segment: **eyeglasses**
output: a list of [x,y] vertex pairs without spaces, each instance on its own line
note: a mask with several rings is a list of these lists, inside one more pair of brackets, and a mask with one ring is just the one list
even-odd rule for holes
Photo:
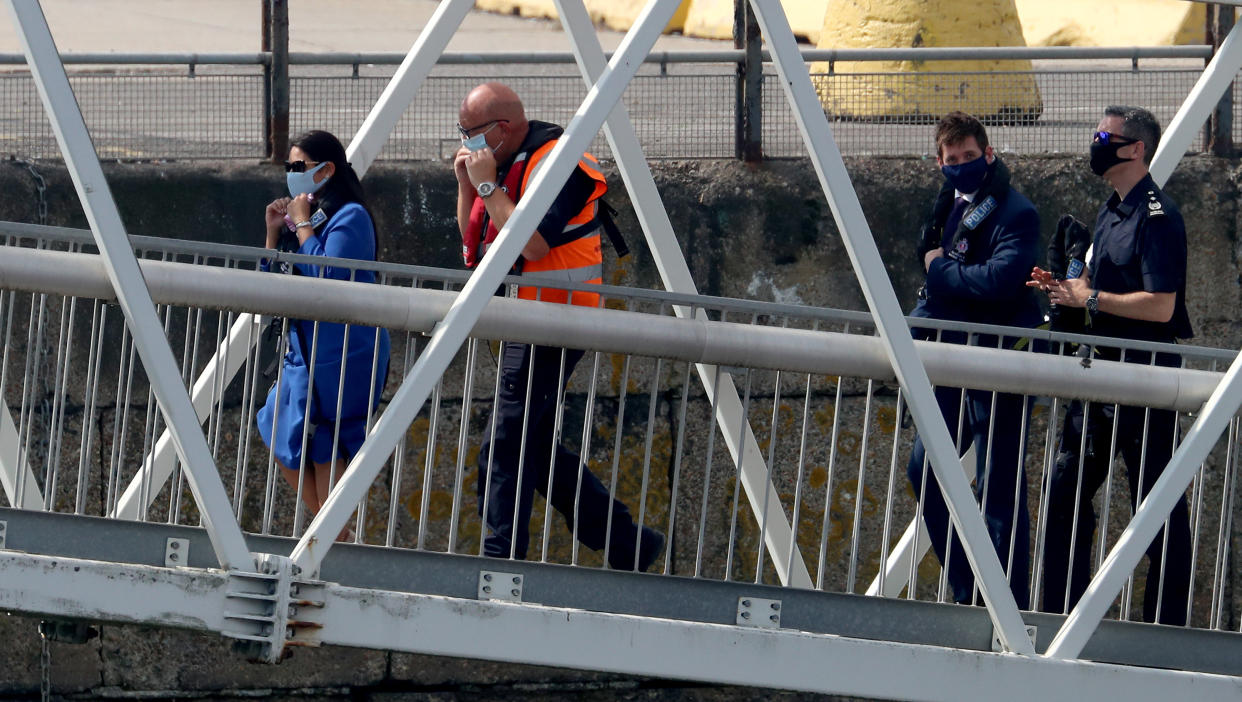
[[486,134],[500,122],[509,123],[508,119],[495,119],[466,129],[457,123],[456,127],[463,141],[475,135],[474,133],[482,129],[482,134]]
[[1115,144],[1123,146],[1135,143],[1139,140],[1112,133],[1105,131],[1098,131],[1093,134],[1093,141],[1102,144]]
[[[284,164],[286,172],[293,172],[300,173],[305,172],[308,168],[308,163],[302,160],[289,162],[288,160]],[[316,162],[311,162],[309,167],[313,167],[319,164]]]

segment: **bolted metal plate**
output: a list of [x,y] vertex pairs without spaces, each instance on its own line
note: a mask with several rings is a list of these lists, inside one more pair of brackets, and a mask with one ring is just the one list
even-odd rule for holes
[[168,538],[166,542],[166,546],[164,563],[166,567],[178,567],[187,565],[189,557],[189,540],[182,538]]
[[781,601],[777,600],[743,596],[738,598],[736,624],[742,626],[761,628],[780,628]]
[[[995,628],[993,630],[991,646],[993,652],[999,653],[1007,651],[1000,641],[1000,640]],[[1026,632],[1032,644],[1036,644],[1038,626],[1032,625],[1025,625]]]
[[0,520],[0,549],[5,549],[6,547],[7,522]]
[[480,571],[478,582],[478,600],[494,600],[514,602],[521,602],[524,577],[520,574],[499,572],[493,571]]

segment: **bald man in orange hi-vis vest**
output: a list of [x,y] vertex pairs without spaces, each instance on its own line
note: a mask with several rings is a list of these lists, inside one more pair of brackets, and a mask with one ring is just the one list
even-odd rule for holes
[[[661,553],[666,539],[660,531],[635,524],[627,506],[614,498],[578,455],[555,440],[557,400],[584,351],[504,342],[501,348],[498,400],[486,428],[478,460],[479,511],[484,521],[483,553],[488,556],[523,559],[527,553],[533,492],[540,491],[586,547],[603,551],[610,568],[646,571]],[[507,221],[534,176],[562,134],[562,127],[539,121],[528,121],[520,98],[507,85],[488,82],[473,89],[460,106],[458,128],[463,143],[453,159],[458,186],[457,216],[466,267],[476,266]],[[540,278],[541,284],[519,285],[519,298],[598,308],[601,296],[595,292],[548,287],[548,279],[577,284],[602,282],[601,205],[607,186],[595,157],[585,154],[526,244],[513,273]]]

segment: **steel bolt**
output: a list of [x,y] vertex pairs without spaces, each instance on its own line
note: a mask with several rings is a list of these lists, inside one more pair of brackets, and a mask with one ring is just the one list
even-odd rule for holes
[[179,560],[179,554],[175,553],[171,553],[170,555],[169,553],[169,560],[174,562]]
[[780,603],[774,602],[770,605],[772,610],[777,611],[781,610],[780,609]]
[[741,613],[741,617],[744,619],[750,619],[751,614],[745,611]]
[[170,548],[174,550],[180,549],[179,548],[180,544],[181,543],[175,540],[170,541]]
[[514,597],[518,597],[520,595],[520,591],[517,589],[513,589],[512,591],[511,589],[511,593]]
[[742,605],[745,607],[749,608],[751,606],[751,602],[749,599],[746,599],[742,600]]
[[492,580],[492,575],[489,573],[485,573],[483,576],[484,581],[489,582]]
[[774,623],[779,623],[779,616],[777,615],[773,615],[768,619]]
[[486,584],[483,588],[483,592],[490,594],[492,590],[490,586],[486,586]]
[[513,576],[513,583],[516,585],[521,583],[521,579],[519,576],[515,576],[514,578]]

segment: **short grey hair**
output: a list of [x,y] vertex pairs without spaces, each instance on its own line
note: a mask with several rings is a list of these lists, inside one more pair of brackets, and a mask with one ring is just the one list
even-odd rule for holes
[[1110,117],[1117,117],[1123,120],[1122,136],[1144,142],[1145,147],[1144,162],[1150,164],[1160,142],[1161,132],[1160,124],[1151,112],[1143,108],[1128,106],[1113,105],[1106,108],[1104,114]]

